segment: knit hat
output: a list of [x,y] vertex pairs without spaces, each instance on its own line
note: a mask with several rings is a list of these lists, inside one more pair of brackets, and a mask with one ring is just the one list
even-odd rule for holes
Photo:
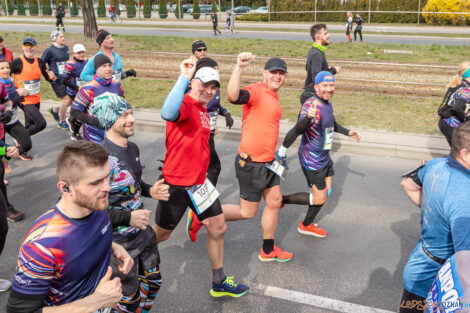
[[198,41],[193,42],[192,47],[192,53],[194,54],[195,51],[199,48],[207,48],[206,44],[201,40],[196,40]]
[[106,130],[110,129],[123,113],[132,108],[130,104],[123,98],[113,93],[105,92],[105,93],[95,98],[93,104],[90,108],[90,112],[92,116],[96,117],[100,123]]
[[101,45],[108,35],[112,35],[107,31],[105,30],[101,30],[98,35],[96,39],[97,44],[100,46],[101,46]]
[[58,37],[62,34],[60,31],[54,30],[56,31],[52,31],[50,36],[51,36],[52,43],[53,42],[55,42]]
[[97,54],[94,58],[94,67],[95,71],[101,66],[105,64],[112,64],[112,62],[109,57],[103,54]]
[[204,67],[209,67],[214,68],[219,66],[217,62],[214,60],[210,58],[206,57],[207,58],[203,58],[197,61],[195,71],[196,72],[200,69]]
[[315,85],[317,85],[323,82],[336,82],[332,73],[328,71],[322,71],[318,73],[315,78]]

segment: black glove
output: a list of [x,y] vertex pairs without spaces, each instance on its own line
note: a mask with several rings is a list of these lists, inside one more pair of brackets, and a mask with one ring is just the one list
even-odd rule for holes
[[0,122],[3,122],[1,123],[6,124],[10,122],[13,115],[13,112],[9,110],[5,110],[1,115],[0,118]]
[[226,121],[226,125],[230,130],[233,125],[234,121],[229,112],[227,112],[225,116]]
[[132,70],[125,71],[125,73],[126,77],[130,77],[131,76],[136,77],[137,74],[135,70],[131,69]]

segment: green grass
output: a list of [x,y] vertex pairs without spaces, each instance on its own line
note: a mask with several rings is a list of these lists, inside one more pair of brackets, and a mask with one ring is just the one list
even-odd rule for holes
[[[437,108],[440,101],[430,98],[414,98],[398,96],[342,92],[338,90],[333,97],[333,104],[337,120],[343,125],[363,129],[370,129],[400,132],[430,134],[438,134],[437,119]],[[175,81],[131,78],[122,81],[126,99],[136,108],[161,109],[164,101]],[[281,89],[279,95],[283,111],[283,119],[287,119],[291,122],[295,122],[300,108],[299,100],[301,92],[293,89]],[[225,86],[222,86],[221,95],[221,104],[230,111],[233,116],[242,117],[242,106],[229,103],[225,98]],[[47,82],[43,81],[41,85],[41,95],[43,99],[58,100]]]

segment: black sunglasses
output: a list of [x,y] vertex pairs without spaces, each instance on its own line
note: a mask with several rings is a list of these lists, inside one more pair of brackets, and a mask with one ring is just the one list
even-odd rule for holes
[[200,48],[196,49],[196,51],[200,52],[207,51],[207,48]]

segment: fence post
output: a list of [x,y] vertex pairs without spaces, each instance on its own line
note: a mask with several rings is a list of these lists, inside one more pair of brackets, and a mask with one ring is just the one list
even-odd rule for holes
[[9,9],[8,0],[5,0],[6,6],[6,10],[7,16],[11,15],[9,13]]
[[267,0],[268,14],[268,23],[270,23],[270,15],[271,7],[270,7],[271,5],[270,0]]
[[38,9],[41,17],[43,17],[42,11],[40,3],[40,0],[37,0],[38,4]]
[[317,20],[316,16],[317,12],[317,0],[315,0],[315,8],[314,21],[316,24]]
[[371,10],[371,0],[369,0],[369,4],[368,15],[368,24],[370,24],[370,20]]
[[417,21],[417,25],[419,25],[420,15],[420,6],[421,0],[419,0],[418,7],[418,14]]

